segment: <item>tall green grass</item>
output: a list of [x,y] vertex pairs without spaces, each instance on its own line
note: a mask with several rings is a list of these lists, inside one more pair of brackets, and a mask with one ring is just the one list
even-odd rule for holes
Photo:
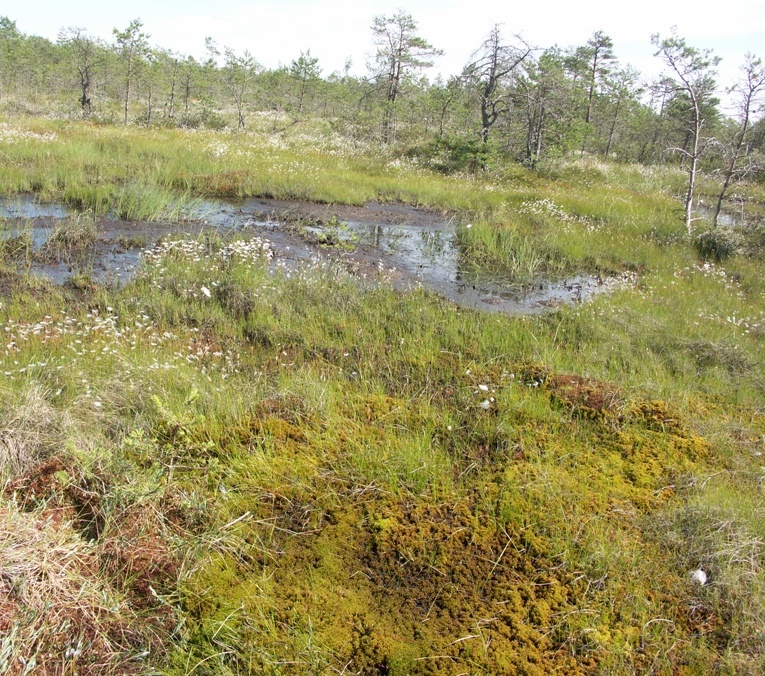
[[[2,270],[0,378],[0,454],[3,478],[27,488],[3,495],[2,512],[60,533],[85,565],[71,567],[68,589],[85,589],[89,612],[66,611],[72,637],[86,641],[96,590],[110,605],[101,611],[105,628],[134,627],[130,646],[91,642],[92,651],[77,658],[124,670],[139,662],[166,673],[432,672],[437,670],[540,673],[761,672],[765,610],[761,505],[765,299],[761,260],[739,256],[704,265],[674,219],[673,177],[624,167],[573,166],[539,177],[514,168],[492,176],[447,179],[333,147],[300,154],[298,142],[198,133],[101,129],[44,122],[39,127],[61,135],[45,147],[62,162],[56,179],[31,146],[10,149],[51,196],[85,194],[85,164],[99,209],[158,213],[179,196],[272,194],[334,200],[400,199],[457,213],[460,237],[480,266],[515,266],[519,276],[572,269],[637,271],[635,285],[539,316],[511,317],[465,310],[422,290],[398,294],[385,283],[363,287],[339,267],[320,261],[297,270],[274,270],[262,243],[205,238],[177,243],[146,257],[142,272],[123,289],[80,283],[61,289]],[[3,643],[3,655],[45,658],[51,670],[73,659],[54,640],[24,641],[21,611],[13,607],[14,640]],[[55,599],[55,589],[24,571],[41,598]],[[6,193],[21,190],[12,168],[0,170]],[[46,544],[29,538],[27,560],[44,559]],[[698,587],[688,576],[696,567],[707,571],[709,584]],[[39,462],[60,460],[49,475],[34,474]]]

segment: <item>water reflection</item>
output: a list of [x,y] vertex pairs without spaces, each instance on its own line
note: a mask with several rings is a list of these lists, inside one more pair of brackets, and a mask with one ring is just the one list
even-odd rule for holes
[[[610,291],[618,281],[584,274],[561,280],[538,279],[523,286],[499,273],[482,270],[466,265],[458,244],[455,224],[437,215],[423,219],[423,213],[403,205],[367,205],[363,208],[354,208],[354,219],[343,220],[330,216],[297,228],[284,224],[284,214],[290,213],[291,204],[262,200],[236,202],[202,202],[193,222],[174,223],[129,222],[105,219],[97,219],[98,238],[77,260],[59,261],[26,260],[32,272],[60,284],[77,271],[89,274],[97,281],[128,282],[140,264],[141,249],[164,237],[181,234],[197,236],[206,231],[252,233],[271,241],[277,262],[288,267],[317,255],[335,257],[360,269],[382,269],[397,288],[404,289],[421,286],[462,305],[506,313],[536,313],[557,305],[584,301],[596,294]],[[1,239],[28,238],[32,250],[42,250],[59,221],[71,215],[63,205],[37,203],[30,196],[0,201],[0,217],[4,226],[0,232]],[[391,209],[395,209],[396,223],[384,222],[383,214],[390,220]]]

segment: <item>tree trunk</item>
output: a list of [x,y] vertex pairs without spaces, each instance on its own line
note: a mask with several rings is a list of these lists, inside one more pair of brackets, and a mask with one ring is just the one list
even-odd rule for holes
[[746,100],[744,109],[745,115],[741,130],[730,162],[726,171],[725,177],[721,191],[718,197],[717,203],[713,220],[713,226],[717,227],[719,217],[724,199],[726,195],[729,185],[734,173],[737,162],[744,144],[745,136],[748,128],[751,103],[751,94]]
[[189,103],[191,86],[190,83],[190,77],[187,78],[184,84],[184,117],[188,118]]
[[171,90],[169,99],[168,114],[169,118],[174,118],[174,106],[175,92],[178,69],[177,63],[175,63],[173,69],[172,73]]
[[92,112],[92,105],[90,93],[91,85],[91,81],[90,74],[87,69],[80,69],[81,85],[81,89],[82,93],[80,99],[80,101],[83,118],[89,118]]
[[492,123],[489,111],[489,104],[487,96],[483,96],[481,99],[481,115],[482,125],[480,135],[481,142],[484,146],[488,142],[490,130]]
[[132,54],[130,54],[128,58],[127,67],[126,87],[124,107],[124,125],[127,126],[129,117],[129,103],[131,90],[132,78]]
[[621,104],[622,98],[622,94],[620,93],[617,99],[616,104],[614,115],[610,129],[608,140],[604,155],[607,157],[610,155],[610,151],[615,133],[617,122]]
[[702,124],[700,106],[698,99],[693,96],[694,110],[693,151],[686,156],[690,159],[688,186],[685,203],[685,222],[687,234],[691,236],[693,232],[693,201],[697,176],[698,161],[700,154],[700,137]]
[[153,113],[152,104],[153,103],[152,96],[152,89],[150,85],[149,88],[147,98],[147,108],[146,121],[147,125],[151,125],[152,111]]

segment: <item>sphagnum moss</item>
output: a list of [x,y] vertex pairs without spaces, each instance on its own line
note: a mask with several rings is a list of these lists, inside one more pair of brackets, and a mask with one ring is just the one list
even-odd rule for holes
[[[765,620],[760,515],[763,338],[758,329],[765,319],[761,260],[736,257],[718,264],[697,262],[695,248],[678,236],[662,183],[673,178],[612,167],[565,167],[560,175],[448,179],[352,153],[341,160],[289,144],[271,151],[258,136],[106,129],[44,122],[56,134],[8,149],[30,166],[25,176],[4,165],[0,181],[6,194],[35,188],[43,197],[92,200],[113,210],[125,185],[137,191],[122,205],[138,218],[142,203],[167,204],[178,196],[270,194],[351,203],[394,197],[459,213],[479,261],[508,266],[506,255],[520,241],[548,264],[637,271],[637,288],[537,317],[503,317],[462,310],[420,291],[401,295],[382,285],[365,290],[343,272],[327,265],[272,274],[268,248],[255,242],[182,241],[153,248],[136,279],[121,289],[84,284],[58,289],[4,269],[1,275],[0,449],[26,444],[23,461],[2,468],[9,481],[1,506],[19,530],[37,523],[40,537],[27,539],[24,557],[57,568],[66,549],[77,559],[65,579],[29,575],[4,554],[11,605],[0,606],[1,656],[14,665],[45,657],[54,666],[88,673],[94,663],[118,673],[429,673],[690,673],[763,670],[760,627]],[[94,618],[97,635],[83,630],[35,644],[18,640],[32,616],[22,616],[23,591],[49,601],[61,590],[90,589],[77,598],[79,618]],[[688,573],[704,569],[708,584],[695,586]]]

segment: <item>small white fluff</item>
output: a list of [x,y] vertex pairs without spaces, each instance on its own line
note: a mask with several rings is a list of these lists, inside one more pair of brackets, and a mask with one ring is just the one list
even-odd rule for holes
[[696,569],[690,573],[690,577],[692,582],[696,583],[702,586],[706,584],[707,580],[707,574],[701,569]]
[[211,297],[211,293],[210,291],[207,287],[203,286],[201,287],[201,291],[206,297],[210,298]]
[[480,405],[482,409],[486,410],[489,409],[491,404],[490,401],[486,400],[483,400]]

